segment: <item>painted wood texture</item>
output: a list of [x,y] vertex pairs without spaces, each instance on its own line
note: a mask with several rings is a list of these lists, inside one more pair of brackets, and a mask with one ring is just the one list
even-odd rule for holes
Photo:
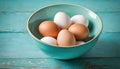
[[[37,45],[36,47],[36,42],[28,35],[30,34],[24,33],[1,33],[0,35],[0,39],[2,39],[2,41],[0,43],[1,48],[0,49],[0,58],[51,58],[47,56],[42,52],[40,50],[38,47]],[[86,54],[82,57],[120,57],[120,53],[119,55],[120,49],[119,51],[120,47],[120,43],[115,41],[119,41],[120,39],[119,34],[120,36],[120,33],[103,33],[100,38],[96,45]]]
[[26,0],[1,0],[0,3],[1,7],[0,5],[1,11],[5,12],[9,11],[10,12],[21,12],[25,13],[23,12],[29,13],[27,12],[32,12],[44,6],[51,4],[65,3],[78,4],[82,5],[91,9],[97,12],[116,12],[120,11],[120,9],[119,4],[120,0],[115,1],[113,0],[74,0],[76,1],[72,0],[56,0],[58,1],[54,0],[30,0],[32,1]]
[[119,60],[118,62],[119,58],[101,58],[103,59],[99,58],[80,58],[72,60],[65,61],[53,59],[44,59],[46,58],[42,59],[38,58],[40,59],[32,59],[34,58],[26,59],[22,59],[18,58],[20,59],[16,58],[12,59],[13,58],[5,59],[6,58],[0,60],[1,63],[0,66],[1,69],[10,69],[8,68],[15,69],[119,69],[119,65],[120,61]]
[[[119,69],[120,67],[120,42],[120,22],[120,0],[115,0],[117,1],[111,0],[66,0],[0,0],[0,68],[23,69],[68,69],[114,69]],[[45,54],[36,46],[36,42],[30,37],[26,29],[26,23],[29,17],[33,12],[42,7],[52,4],[57,4],[60,3],[66,3],[82,5],[96,12],[101,18],[103,22],[104,27],[103,30],[102,35],[101,35],[99,40],[95,46],[87,53],[80,58],[72,60],[66,61],[57,60],[50,57]]]

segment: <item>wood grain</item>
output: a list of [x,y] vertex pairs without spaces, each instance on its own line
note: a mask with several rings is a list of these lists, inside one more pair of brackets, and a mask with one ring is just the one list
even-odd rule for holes
[[[120,49],[120,24],[120,0],[75,0],[0,0],[0,69],[120,69],[120,53],[119,55]],[[98,14],[101,18],[103,22],[104,27],[103,30],[102,35],[101,35],[99,40],[95,46],[87,53],[81,57],[73,60],[64,61],[60,60],[57,60],[53,58],[48,56],[37,47],[39,46],[36,46],[36,43],[33,38],[31,38],[26,29],[26,23],[30,15],[35,11],[42,7],[52,4],[59,4],[57,3],[61,3],[76,4],[81,5],[86,7],[92,10]]]
[[[0,41],[0,58],[50,58],[41,51],[37,45],[36,47],[36,42],[34,41],[32,37],[30,37],[28,33],[1,33],[0,35],[0,39],[3,39],[1,40]],[[95,46],[86,54],[82,57],[120,57],[120,53],[119,55],[120,49],[119,51],[120,47],[120,43],[116,41],[120,41],[120,36],[119,38],[120,33],[102,33],[102,35],[101,35],[99,40]]]
[[[0,22],[1,20],[0,25],[0,32],[27,32],[26,29],[27,21],[31,14],[32,13],[0,13]],[[119,30],[120,26],[120,22],[119,24],[120,20],[119,17],[120,19],[120,13],[103,13],[99,12],[101,13],[97,13],[101,18],[103,22],[103,32],[120,32],[120,28]]]
[[97,0],[96,1],[92,0],[91,1],[89,0],[74,0],[76,1],[70,0],[56,0],[58,1],[54,0],[49,1],[51,0],[30,0],[32,1],[26,0],[0,0],[0,6],[1,10],[0,11],[3,12],[9,12],[7,11],[12,12],[24,12],[22,13],[27,12],[32,12],[44,6],[52,4],[64,3],[79,4],[89,8],[95,11],[96,12],[120,12],[120,8],[119,6],[120,0],[115,1],[113,0],[108,0],[110,1],[106,0],[99,0],[101,1]]
[[54,59],[41,59],[43,58],[39,59],[35,59],[31,58],[27,59],[23,58],[24,59],[17,58],[11,59],[13,58],[7,58],[9,59],[3,58],[5,59],[0,59],[0,68],[3,69],[7,68],[7,69],[11,68],[9,69],[13,68],[11,69],[118,69],[120,68],[119,63],[120,63],[120,59],[116,58],[103,58],[105,59],[99,58],[86,58],[88,59],[84,58],[80,58],[72,60],[63,61]]

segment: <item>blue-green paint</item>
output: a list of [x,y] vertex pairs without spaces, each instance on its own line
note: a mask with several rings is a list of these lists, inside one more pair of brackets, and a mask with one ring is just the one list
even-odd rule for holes
[[[30,35],[38,42],[37,46],[41,48],[40,49],[48,55],[54,58],[59,59],[70,59],[78,57],[82,55],[92,48],[96,43],[100,34],[101,34],[103,26],[102,27],[102,22],[98,15],[96,14],[90,10],[84,7],[79,5],[63,4],[54,4],[56,5],[51,5],[43,8],[34,13],[33,14],[28,21],[27,25],[27,29]],[[79,14],[83,15],[87,17],[89,21],[89,26],[88,26],[90,33],[88,38],[90,39],[88,40],[87,40],[86,44],[85,44],[81,46],[64,47],[58,47],[49,45],[40,41],[40,39],[44,36],[40,35],[38,28],[39,25],[42,21],[47,20],[53,20],[54,16],[57,12],[61,12],[60,11],[67,13],[71,18],[74,15]]]
[[[50,57],[49,57],[44,53],[41,51],[40,51],[38,46],[36,46],[36,41],[35,43],[34,39],[31,38],[28,33],[1,33],[0,35],[0,39],[2,39],[0,43],[0,58],[52,58]],[[120,43],[116,41],[120,41],[120,36],[119,38],[120,33],[116,33],[112,32],[110,33],[102,33],[102,35],[101,35],[99,40],[95,46],[87,53],[82,56],[83,57],[120,57],[120,54],[117,52],[120,52]],[[23,53],[24,51],[24,55]]]
[[[120,37],[119,39],[120,32],[119,26],[120,27],[119,23],[120,21],[120,0],[75,0],[0,0],[0,68],[2,69],[6,68],[15,69],[32,69],[32,68],[36,69],[40,69],[40,65],[42,69],[57,69],[55,68],[64,69],[79,69],[82,67],[81,65],[85,66],[88,69],[120,69],[119,62],[120,64],[120,53],[119,55],[120,49]],[[85,59],[77,59],[71,60],[66,62],[53,59],[54,58],[49,57],[38,49],[35,42],[26,32],[26,22],[28,18],[32,13],[38,9],[47,5],[53,4],[57,4],[55,3],[65,3],[82,5],[96,12],[101,18],[103,22],[104,27],[102,35],[101,35],[99,40],[95,46],[86,54],[81,57]],[[82,60],[86,60],[84,61],[81,63]],[[44,63],[44,60],[48,60],[46,61]],[[27,59],[27,58],[31,58],[32,59]],[[33,62],[33,66],[32,64]]]
[[1,59],[0,62],[1,62],[0,64],[0,68],[3,69],[9,68],[12,69],[90,69],[92,68],[99,69],[103,68],[101,69],[107,69],[105,68],[110,69],[115,69],[113,68],[118,69],[120,68],[119,63],[120,63],[120,59],[118,58],[78,58],[74,60],[70,60],[64,61],[53,59],[41,59],[43,58],[36,59],[28,58],[24,59],[26,58],[19,59],[21,58],[16,58],[12,59],[12,58],[7,59],[5,58],[6,59]]
[[[26,27],[26,23],[28,19],[32,13],[13,13],[7,12],[5,13],[0,13],[0,22],[1,20],[0,27],[0,32],[15,32],[13,33],[22,32],[27,32]],[[103,32],[120,32],[120,29],[118,29],[120,26],[120,22],[119,24],[120,20],[119,17],[120,19],[120,13],[114,13],[100,12],[98,13],[97,11],[97,13],[101,18],[103,22],[104,28],[103,27]],[[15,18],[14,19],[14,20],[11,19]]]
[[76,1],[72,0],[30,0],[32,1],[26,0],[1,0],[0,2],[0,6],[1,10],[0,11],[7,12],[5,11],[9,12],[7,11],[12,12],[16,12],[14,11],[19,12],[23,12],[21,13],[28,12],[32,12],[44,6],[52,4],[64,3],[75,4],[82,5],[91,9],[97,12],[115,12],[120,11],[119,6],[119,4],[120,0],[115,1],[113,0],[109,1],[111,0],[107,1],[109,0],[104,0],[100,1],[102,0],[98,1],[100,0],[93,1],[95,0],[90,1],[92,0],[74,0]]

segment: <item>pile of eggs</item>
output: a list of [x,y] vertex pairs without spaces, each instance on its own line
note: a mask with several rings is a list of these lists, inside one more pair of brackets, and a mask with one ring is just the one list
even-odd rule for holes
[[66,13],[62,12],[57,12],[59,13],[56,13],[54,17],[54,21],[42,21],[44,22],[40,23],[39,28],[39,32],[45,37],[41,38],[41,41],[46,42],[44,43],[50,44],[56,46],[64,47],[68,46],[72,46],[85,44],[85,42],[83,40],[87,38],[89,34],[88,23],[89,25],[88,20],[85,16],[81,15],[74,15],[74,16],[70,18]]

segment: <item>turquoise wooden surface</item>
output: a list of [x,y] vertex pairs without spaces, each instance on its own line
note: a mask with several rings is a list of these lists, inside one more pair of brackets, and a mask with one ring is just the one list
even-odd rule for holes
[[[30,0],[32,1],[26,0],[0,0],[0,68],[23,69],[41,69],[39,68],[44,69],[119,69],[120,67],[120,41],[120,22],[120,0],[115,0],[117,1],[111,0],[96,0],[98,1],[92,0],[50,0]],[[47,5],[53,4],[57,4],[58,3],[66,3],[79,4],[91,9],[94,11],[102,18],[104,27],[102,34],[100,37],[100,38],[96,45],[87,53],[81,57],[73,60],[66,61],[62,61],[54,59],[48,56],[41,51],[39,49],[36,45],[34,40],[31,38],[26,30],[26,23],[30,15],[36,10]]]

